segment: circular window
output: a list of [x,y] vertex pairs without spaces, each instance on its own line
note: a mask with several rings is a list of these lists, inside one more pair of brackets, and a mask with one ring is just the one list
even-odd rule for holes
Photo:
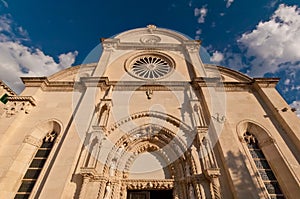
[[132,75],[139,78],[146,79],[159,79],[165,77],[173,71],[173,62],[168,58],[160,55],[154,54],[148,54],[150,55],[145,55],[139,56],[133,59],[127,67],[128,72]]

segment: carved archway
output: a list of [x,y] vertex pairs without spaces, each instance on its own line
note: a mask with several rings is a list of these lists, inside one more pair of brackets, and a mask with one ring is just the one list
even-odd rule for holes
[[[186,152],[188,148],[182,140],[175,133],[164,127],[154,124],[146,124],[142,126],[134,129],[127,134],[123,135],[116,143],[112,150],[110,152],[107,158],[104,168],[104,174],[109,175],[110,166],[113,165],[118,172],[113,174],[118,175],[119,173],[119,177],[127,178],[128,171],[137,156],[145,151],[150,152],[155,152],[161,155],[161,156],[166,162],[170,162],[179,161],[176,159],[183,160],[190,159],[192,156],[187,157],[187,153]],[[181,171],[174,171],[170,165],[170,172],[175,178],[175,172],[178,178],[184,176]],[[119,172],[122,171],[122,174]],[[180,167],[176,167],[177,169]]]
[[[183,140],[174,132],[167,128],[159,125],[150,123],[151,124],[145,124],[134,129],[123,135],[116,141],[114,146],[108,155],[103,170],[104,175],[112,179],[118,179],[122,181],[122,185],[115,185],[113,189],[116,193],[120,192],[122,196],[126,195],[126,190],[143,190],[147,189],[168,190],[173,190],[173,195],[177,198],[185,198],[188,192],[189,187],[187,187],[183,179],[186,179],[194,174],[201,168],[196,168],[195,162],[196,162],[194,155],[190,151],[190,146],[187,146]],[[129,177],[131,167],[139,155],[145,152],[149,152],[157,154],[163,159],[166,164],[164,168],[166,168],[170,174],[170,178],[162,179],[142,179],[132,179]],[[175,126],[179,127],[180,125]]]

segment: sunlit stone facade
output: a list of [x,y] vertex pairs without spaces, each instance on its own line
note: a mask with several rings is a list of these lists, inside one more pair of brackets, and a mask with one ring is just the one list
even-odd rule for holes
[[103,39],[101,45],[103,49],[98,62],[68,68],[48,77],[27,77],[22,79],[27,88],[18,96],[1,82],[0,87],[1,100],[0,137],[0,198],[22,198],[139,199],[168,198],[180,199],[283,198],[298,198],[300,194],[300,123],[294,112],[275,89],[278,79],[272,78],[251,78],[225,67],[203,64],[199,55],[200,42],[188,38],[176,32],[150,25],[145,28],[130,30],[109,39]]

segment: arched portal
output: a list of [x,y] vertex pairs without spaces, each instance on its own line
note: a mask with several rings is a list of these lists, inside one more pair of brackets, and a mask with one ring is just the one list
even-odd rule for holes
[[[168,197],[169,196],[183,198],[179,196],[186,195],[187,189],[184,187],[174,191],[175,184],[178,184],[180,179],[191,175],[192,169],[185,163],[189,161],[194,162],[192,156],[187,151],[187,147],[182,139],[172,131],[156,124],[146,124],[136,128],[119,138],[114,147],[111,151],[105,164],[104,173],[112,178],[120,179],[123,182],[121,186],[113,186],[114,194],[119,192],[125,198],[130,196],[135,197],[135,195],[144,194],[152,196],[160,193]],[[180,185],[176,185],[176,187],[180,187]]]
[[[109,126],[104,130],[99,126],[95,126],[89,135],[98,135],[100,139],[97,146],[92,148],[99,151],[88,151],[86,152],[94,155],[98,162],[94,164],[85,163],[81,170],[83,181],[81,192],[83,196],[88,193],[88,189],[92,191],[92,186],[86,186],[86,183],[94,183],[97,191],[97,197],[106,199],[119,198],[127,199],[128,198],[142,197],[147,198],[149,193],[150,199],[160,194],[166,198],[182,199],[199,198],[210,195],[211,180],[204,172],[207,166],[204,162],[208,160],[206,156],[200,159],[197,131],[194,130],[188,125],[171,115],[155,111],[145,111],[132,114],[127,117],[120,120]],[[91,147],[85,148],[89,150]]]

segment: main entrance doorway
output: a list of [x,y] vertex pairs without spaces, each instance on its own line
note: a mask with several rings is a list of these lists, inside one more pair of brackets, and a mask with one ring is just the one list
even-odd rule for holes
[[134,191],[136,190],[131,190],[127,192],[127,199],[172,199],[173,197],[172,190],[146,190],[140,191],[142,190]]

